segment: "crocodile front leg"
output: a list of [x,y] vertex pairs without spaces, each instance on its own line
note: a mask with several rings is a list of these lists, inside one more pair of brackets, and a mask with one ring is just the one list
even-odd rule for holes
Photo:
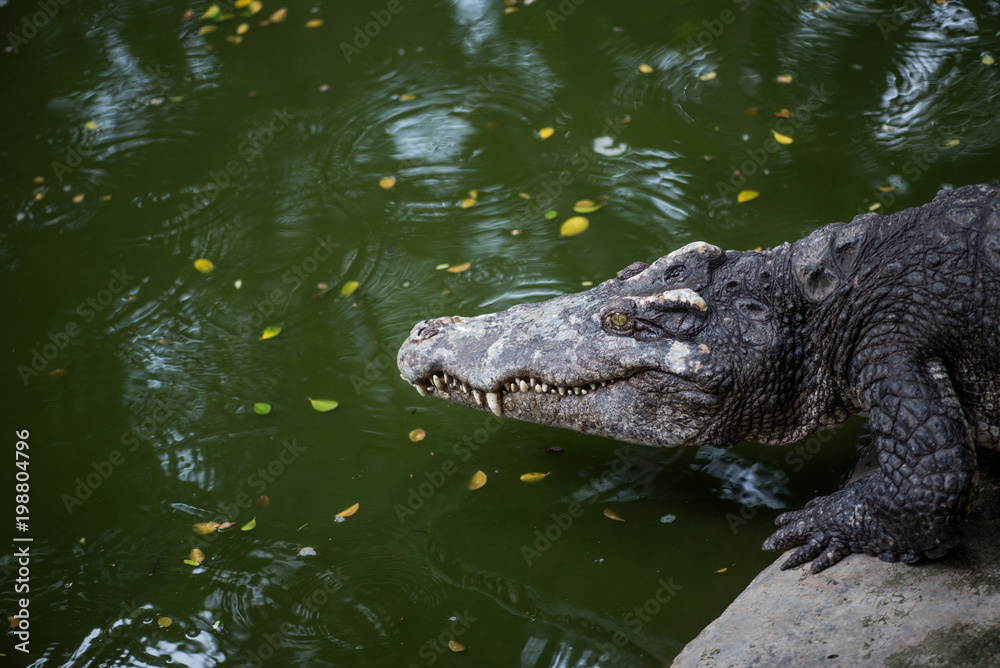
[[784,513],[775,520],[780,527],[763,545],[765,550],[781,550],[801,545],[781,567],[786,570],[811,560],[812,573],[818,573],[853,552],[872,554],[886,561],[914,562],[924,557],[939,558],[959,541],[961,529],[975,493],[976,463],[973,441],[961,407],[943,364],[938,360],[919,362],[894,355],[880,358],[873,350],[868,362],[859,369],[856,386],[863,405],[868,410],[878,461],[878,470],[831,495],[813,500],[802,510]]

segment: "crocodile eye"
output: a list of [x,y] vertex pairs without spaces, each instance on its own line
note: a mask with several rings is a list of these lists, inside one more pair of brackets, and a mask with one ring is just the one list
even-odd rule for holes
[[614,313],[610,315],[610,320],[612,324],[618,327],[622,327],[626,325],[628,318],[625,314],[621,313]]

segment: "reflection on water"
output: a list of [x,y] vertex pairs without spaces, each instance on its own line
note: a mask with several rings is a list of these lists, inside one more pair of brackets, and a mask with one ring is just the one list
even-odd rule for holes
[[[8,283],[10,415],[32,431],[34,459],[32,609],[34,665],[405,665],[640,666],[665,664],[773,558],[758,551],[774,515],[840,483],[861,429],[859,421],[802,461],[768,448],[663,452],[633,447],[620,467],[611,441],[503,421],[425,400],[397,380],[394,351],[415,321],[445,314],[475,315],[584,288],[638,259],[649,261],[697,237],[738,249],[774,245],[881,203],[882,213],[925,202],[940,186],[995,180],[997,72],[997,12],[987,4],[699,2],[566,4],[469,1],[405,4],[354,53],[343,50],[373,18],[370,2],[289,8],[285,22],[259,25],[277,5],[199,35],[206,7],[120,1],[89,8],[68,4],[26,43],[4,53],[10,119],[4,128],[4,226],[0,255]],[[581,236],[560,239],[558,229],[578,199],[610,198]],[[228,532],[197,536],[193,523],[235,521]],[[6,4],[0,19],[17,30],[24,9]],[[479,469],[488,474],[488,486],[470,493],[466,481]],[[330,414],[313,411],[308,398],[339,400]],[[536,486],[518,480],[527,470],[553,473]],[[795,142],[768,145],[779,122]],[[742,187],[762,193],[751,204],[734,203]],[[183,563],[193,547],[207,556],[199,567]],[[215,263],[207,276],[192,268],[200,257]],[[358,514],[338,522],[335,513],[356,503]],[[127,276],[119,290],[106,289],[115,271]],[[406,435],[419,426],[428,438],[415,444]],[[279,337],[260,339],[267,326],[283,327]],[[268,416],[253,413],[256,401],[273,406]],[[606,507],[627,521],[608,521]]]

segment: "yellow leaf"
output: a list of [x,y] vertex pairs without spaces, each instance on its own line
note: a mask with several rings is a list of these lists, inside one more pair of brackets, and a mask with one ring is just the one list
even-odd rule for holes
[[160,617],[157,621],[158,625],[165,628],[170,626],[172,624],[172,620],[168,617]]
[[716,570],[715,573],[722,573],[727,571],[728,569],[728,567],[723,567],[723,568]]
[[991,54],[986,54],[982,56],[981,61],[984,65],[991,65],[995,64],[995,59]]
[[217,30],[217,26],[213,25],[205,25],[200,28],[197,32],[198,35],[203,35],[211,33]]
[[426,437],[426,433],[422,428],[418,428],[413,430],[409,434],[409,439],[413,442],[418,442],[422,440]]
[[792,83],[793,79],[793,75],[788,74],[777,75],[777,81],[780,83]]
[[471,198],[467,198],[460,201],[460,206],[464,209],[469,208],[476,203],[476,199]]
[[699,75],[699,79],[702,81],[711,81],[717,77],[717,72],[713,71]]
[[202,550],[197,548],[193,548],[189,554],[189,560],[197,562],[201,562],[205,560],[205,556]]
[[335,400],[320,400],[309,398],[312,407],[319,412],[328,412],[338,407],[339,406],[339,402]]
[[472,190],[468,191],[469,197],[475,200],[478,196],[478,190],[473,189],[475,190]]
[[259,0],[252,0],[249,4],[249,11],[252,15],[258,13],[262,8],[262,2]]
[[645,63],[638,65],[638,71],[645,74],[649,74],[655,71],[653,67]]
[[519,196],[524,199],[530,199],[531,196],[527,193],[522,191],[518,193]]
[[795,114],[786,108],[782,108],[781,110],[774,112],[775,117],[788,118],[792,117]]
[[315,19],[308,21],[305,25],[305,27],[310,28],[315,28],[319,27],[323,25],[323,19]]
[[219,6],[213,3],[208,9],[202,16],[201,18],[206,19],[210,19],[214,18],[220,14],[221,10]]
[[881,203],[877,202],[869,206],[868,209],[870,211],[874,211],[881,207]]
[[546,139],[550,137],[554,134],[554,128],[550,127],[545,127],[538,130],[538,134],[541,139]]
[[340,293],[342,297],[347,297],[354,293],[358,288],[360,284],[357,280],[352,280],[345,283],[341,288]]
[[479,470],[474,474],[471,480],[468,487],[471,490],[475,490],[479,489],[485,485],[487,481],[487,476],[483,471]]
[[190,559],[186,559],[185,558],[184,563],[191,566],[196,567],[200,566],[202,564],[198,561],[195,561]]
[[757,198],[760,194],[756,191],[752,190],[743,190],[738,193],[737,199],[738,203],[742,203],[750,201]]
[[269,326],[263,330],[260,340],[267,340],[273,338],[278,335],[282,331],[282,327],[278,326]]
[[236,45],[240,45],[243,40],[243,36],[232,35],[228,35],[230,36],[226,36],[226,41]]
[[464,645],[454,640],[449,640],[448,645],[449,649],[454,652],[461,652],[465,650]]
[[268,20],[272,23],[279,23],[285,20],[287,16],[287,8],[281,8],[272,14]]
[[250,28],[249,24],[244,22],[239,25],[236,30],[236,35],[242,35],[246,33]]
[[606,201],[597,203],[591,200],[578,200],[573,207],[574,212],[581,213],[593,213],[606,205]]
[[603,512],[606,517],[613,520],[621,522],[625,522],[626,521],[616,513],[610,509],[605,509]]
[[214,263],[207,259],[199,259],[194,261],[194,265],[195,269],[201,273],[206,274],[210,274],[214,269]]
[[880,192],[891,192],[897,189],[897,187],[895,186],[881,186],[876,189]]
[[793,139],[790,137],[779,133],[775,130],[771,130],[775,140],[780,144],[787,145],[793,143]]
[[412,101],[416,99],[416,95],[407,93],[403,93],[398,96],[398,100],[403,101]]
[[252,0],[236,0],[235,4],[234,2],[234,7],[240,9],[238,8],[243,8],[249,5],[251,1]]
[[560,235],[566,237],[578,235],[583,232],[589,227],[589,223],[588,219],[582,216],[575,216],[564,221],[560,227]]
[[959,145],[961,140],[957,138],[954,138],[947,140],[944,144],[945,147],[953,147]]
[[193,525],[195,533],[199,534],[204,535],[214,532],[218,528],[219,524],[215,522],[205,522],[201,523],[197,523]]
[[83,193],[82,193],[75,195],[72,199],[73,203],[79,204],[80,203],[84,200],[85,196]]
[[359,503],[356,503],[348,508],[336,514],[335,516],[344,518],[349,517],[353,515],[358,511],[359,507]]
[[396,183],[396,179],[390,176],[380,179],[379,184],[380,187],[387,190],[392,188]]
[[92,121],[87,121],[84,126],[87,130],[95,130],[99,129],[97,123],[91,120]]
[[239,528],[242,531],[249,531],[254,529],[256,525],[256,518],[254,518]]
[[531,473],[527,473],[520,476],[520,480],[526,482],[537,482],[543,479],[548,476],[552,472],[546,473],[533,472]]
[[471,267],[471,262],[467,262],[462,264],[447,267],[447,271],[450,273],[460,273],[467,270]]

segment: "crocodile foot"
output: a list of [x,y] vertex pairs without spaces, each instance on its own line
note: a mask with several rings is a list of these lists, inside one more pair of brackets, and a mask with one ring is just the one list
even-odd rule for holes
[[781,569],[786,570],[811,561],[810,572],[817,573],[835,564],[851,553],[867,553],[889,562],[913,563],[925,556],[935,557],[940,555],[916,553],[908,550],[893,540],[873,515],[866,493],[870,479],[865,479],[851,484],[831,495],[814,499],[802,509],[784,513],[776,518],[775,522],[780,528],[763,543],[763,550],[776,551],[801,546],[782,564]]

